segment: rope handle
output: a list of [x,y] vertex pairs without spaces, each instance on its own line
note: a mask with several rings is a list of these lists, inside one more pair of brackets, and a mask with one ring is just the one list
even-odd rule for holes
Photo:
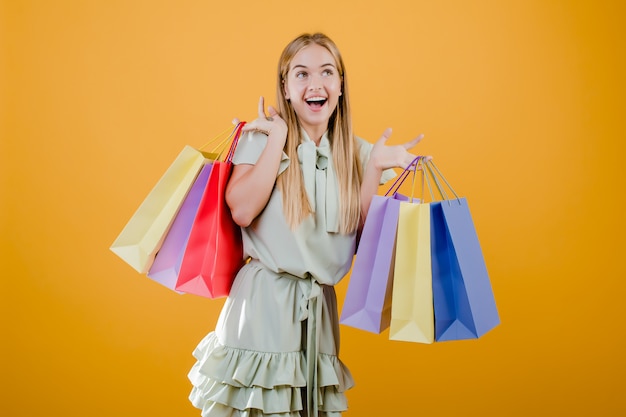
[[416,172],[419,170],[421,173],[422,184],[421,185],[420,203],[424,203],[424,194],[425,182],[426,176],[424,163],[425,159],[424,157],[420,157],[415,168],[415,169],[412,181],[412,189],[410,198],[409,202],[413,203],[415,192],[415,180]]
[[413,177],[415,177],[415,172],[420,161],[423,157],[418,155],[403,171],[394,182],[384,195],[385,196],[392,195],[397,192],[410,173],[413,170]]
[[[234,127],[235,128],[230,127],[217,135],[199,148],[200,151],[212,144],[215,144],[209,152],[209,153],[215,155],[215,160],[221,160],[223,154],[226,149],[228,150],[227,158],[232,158],[232,153],[234,153],[233,141],[236,144],[241,134],[241,129],[246,122],[241,122]],[[228,142],[232,140],[230,147],[227,146]]]
[[222,148],[228,139],[233,135],[234,129],[231,127],[228,128],[211,139],[199,148],[199,150],[202,150],[212,143],[219,142],[209,151],[212,153],[217,153],[217,150]]
[[[432,188],[436,188],[442,201],[459,200],[459,196],[439,169],[431,158],[427,158],[422,156],[418,156],[412,162],[399,176],[384,196],[397,192],[399,188],[406,179],[411,171],[413,171],[412,185],[411,189],[410,202],[412,202],[415,196],[416,172],[421,171],[421,183],[420,202],[424,202],[424,191],[427,187],[431,201],[437,201]],[[442,185],[442,181],[452,194],[453,198],[446,192],[446,188]]]
[[433,181],[437,190],[438,191],[442,201],[447,201],[451,200],[451,199],[446,192],[440,181],[441,179],[453,195],[456,200],[460,199],[458,195],[444,176],[431,159],[424,164],[428,172],[426,173],[428,181],[427,181],[432,199],[434,202],[435,198],[431,190],[430,177]]
[[235,152],[236,147],[240,138],[242,134],[242,129],[246,123],[245,121],[238,123],[234,131],[234,136],[230,146],[229,151],[226,157],[225,161],[230,163],[231,162]]

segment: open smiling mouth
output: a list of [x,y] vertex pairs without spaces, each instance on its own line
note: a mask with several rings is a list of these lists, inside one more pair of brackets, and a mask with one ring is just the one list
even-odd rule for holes
[[317,109],[322,107],[327,101],[327,99],[322,97],[314,97],[316,98],[312,98],[305,100],[308,105],[312,108]]

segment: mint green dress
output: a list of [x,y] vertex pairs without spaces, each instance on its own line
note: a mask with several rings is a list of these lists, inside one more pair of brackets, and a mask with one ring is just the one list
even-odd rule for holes
[[[266,207],[250,226],[242,229],[245,257],[251,259],[239,272],[222,310],[215,330],[203,339],[193,353],[197,361],[188,374],[193,386],[190,399],[194,406],[202,410],[202,417],[250,417],[263,416],[286,417],[315,416],[336,417],[348,408],[344,392],[353,386],[353,379],[348,369],[339,358],[339,331],[337,305],[334,287],[349,271],[355,251],[356,235],[338,233],[338,216],[339,198],[328,136],[324,135],[318,147],[303,131],[303,142],[298,148],[298,158],[303,174],[307,194],[315,213],[304,220],[295,231],[289,229],[283,214],[281,192],[274,188]],[[242,135],[233,159],[233,164],[255,164],[266,144],[267,136],[257,133]],[[357,138],[363,169],[368,160],[372,144]],[[284,153],[278,175],[292,162]],[[382,183],[395,175],[392,169],[383,173]]]

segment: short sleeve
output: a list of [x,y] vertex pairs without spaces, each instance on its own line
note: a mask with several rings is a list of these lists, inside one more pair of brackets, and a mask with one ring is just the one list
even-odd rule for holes
[[[266,135],[259,132],[245,132],[240,138],[236,147],[232,160],[234,165],[245,164],[255,165],[266,146],[268,137]],[[278,175],[286,169],[289,164],[289,157],[283,152],[279,168]]]
[[255,132],[245,132],[239,139],[232,160],[234,165],[243,164],[248,164],[255,165],[266,145],[267,141],[267,136],[263,134]]
[[[361,138],[357,137],[357,142],[359,146],[360,154],[360,158],[362,166],[362,170],[364,171],[367,165],[373,145]],[[387,169],[382,172],[380,183],[382,185],[397,176],[396,172],[392,169]]]

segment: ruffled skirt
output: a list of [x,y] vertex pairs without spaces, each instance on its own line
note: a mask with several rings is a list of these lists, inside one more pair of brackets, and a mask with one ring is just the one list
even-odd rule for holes
[[319,286],[309,278],[298,278],[269,271],[256,262],[245,266],[237,277],[222,311],[215,332],[210,333],[202,340],[193,353],[197,361],[188,375],[193,387],[189,397],[193,405],[202,410],[202,417],[255,417],[260,416],[291,417],[312,416],[312,396],[315,395],[315,408],[321,417],[337,417],[347,409],[345,391],[354,385],[349,371],[339,359],[339,332],[334,287]]

